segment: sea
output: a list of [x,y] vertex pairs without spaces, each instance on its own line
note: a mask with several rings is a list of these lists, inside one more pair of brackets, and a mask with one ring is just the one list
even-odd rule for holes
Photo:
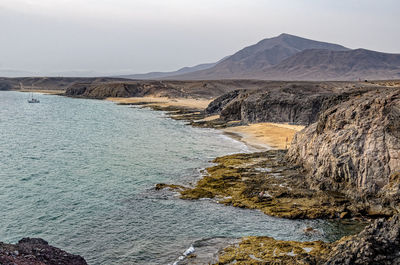
[[[242,143],[233,139],[214,129],[195,128],[170,118],[166,113],[139,107],[125,106],[102,100],[79,99],[53,95],[34,94],[41,102],[37,104],[28,104],[28,93],[5,91],[0,94],[0,242],[15,243],[23,237],[39,237],[68,252],[83,256],[89,264],[179,264],[178,259],[188,249],[201,240],[216,238],[235,238],[253,235],[271,236],[283,240],[318,240],[333,241],[348,233],[352,228],[343,223],[318,220],[292,220],[270,217],[256,210],[248,210],[221,205],[212,200],[181,200],[177,194],[171,191],[157,191],[153,188],[158,183],[194,185],[215,157],[234,153],[254,151]],[[309,225],[320,232],[307,236],[302,230]]]

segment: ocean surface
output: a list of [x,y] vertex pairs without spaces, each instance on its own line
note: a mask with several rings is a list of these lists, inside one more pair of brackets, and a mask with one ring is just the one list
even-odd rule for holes
[[[119,105],[105,101],[69,98],[51,95],[38,95],[41,104],[27,104],[28,94],[17,92],[0,92],[0,242],[14,243],[23,237],[41,237],[53,245],[72,253],[82,255],[89,264],[171,264],[196,241],[216,237],[240,237],[250,235],[265,235],[287,240],[335,240],[351,228],[338,222],[290,220],[269,217],[258,211],[242,209],[220,205],[210,200],[189,201],[181,200],[173,192],[153,190],[156,183],[190,184],[199,179],[201,170],[210,165],[210,161],[215,157],[232,153],[249,151],[245,145],[226,136],[217,130],[193,128],[180,121],[171,120],[165,113]],[[309,237],[302,232],[307,225],[316,228],[322,233]]]

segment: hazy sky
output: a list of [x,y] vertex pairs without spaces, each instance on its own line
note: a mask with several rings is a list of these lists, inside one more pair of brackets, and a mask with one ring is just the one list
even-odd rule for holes
[[0,69],[14,69],[30,71],[43,74],[72,70],[93,71],[105,73],[136,73],[152,71],[167,71],[206,62],[213,62],[242,48],[264,39],[278,35],[283,32],[308,38],[341,44],[350,48],[366,48],[385,52],[400,53],[400,0],[227,0],[0,0]]

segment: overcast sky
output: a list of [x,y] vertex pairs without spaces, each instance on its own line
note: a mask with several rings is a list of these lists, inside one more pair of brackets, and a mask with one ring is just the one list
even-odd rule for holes
[[400,53],[400,0],[227,0],[0,0],[0,69],[13,69],[29,71],[42,74],[75,70],[108,73],[139,73],[151,71],[164,71],[175,70],[181,67],[216,61],[262,39],[272,37],[284,32],[312,39],[336,43],[352,48],[365,48],[385,52]]

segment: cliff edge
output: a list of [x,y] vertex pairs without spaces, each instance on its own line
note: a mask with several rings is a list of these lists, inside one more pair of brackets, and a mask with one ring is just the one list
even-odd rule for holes
[[322,112],[316,122],[295,135],[287,155],[289,161],[305,168],[308,173],[308,182],[311,188],[317,190],[327,190],[345,192],[348,196],[366,199],[369,203],[374,198],[380,198],[379,203],[368,211],[381,211],[382,206],[389,204],[398,211],[399,207],[397,203],[400,196],[399,188],[400,178],[400,89],[385,89],[381,88],[353,97]]

